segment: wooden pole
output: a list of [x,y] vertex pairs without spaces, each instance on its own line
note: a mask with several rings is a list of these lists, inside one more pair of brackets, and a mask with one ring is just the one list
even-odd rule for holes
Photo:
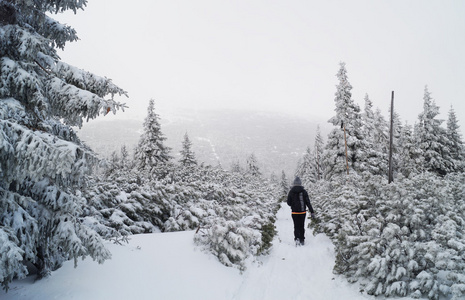
[[347,175],[349,175],[349,171],[348,156],[348,152],[347,143],[346,132],[345,123],[343,123],[344,132],[345,148],[346,163]]
[[390,128],[390,135],[389,154],[389,168],[388,172],[389,172],[388,177],[388,181],[389,185],[392,181],[393,183],[393,173],[392,162],[393,142],[393,125],[394,101],[394,91],[392,91],[391,98],[391,109]]

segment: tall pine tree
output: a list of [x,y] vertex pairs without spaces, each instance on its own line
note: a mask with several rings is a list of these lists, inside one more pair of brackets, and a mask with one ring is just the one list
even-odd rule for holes
[[465,150],[460,131],[460,126],[458,125],[458,121],[455,112],[455,110],[451,107],[448,114],[447,127],[447,133],[448,139],[450,143],[450,153],[452,158],[454,162],[454,170],[459,171],[464,171],[465,167]]
[[353,101],[351,92],[352,87],[348,80],[347,71],[345,67],[345,63],[341,63],[337,76],[339,83],[338,83],[334,101],[336,115],[329,120],[335,127],[329,134],[327,143],[325,149],[324,159],[325,171],[325,177],[329,179],[334,176],[346,173],[346,159],[344,129],[346,134],[348,162],[350,170],[355,171],[363,171],[365,168],[361,158],[361,154],[366,147],[363,140],[361,115],[359,106]]
[[144,131],[135,150],[135,158],[139,168],[146,170],[150,172],[155,171],[159,168],[163,167],[171,158],[169,153],[171,149],[163,144],[166,139],[162,132],[158,114],[155,113],[154,106],[154,101],[152,98],[149,102],[147,113],[143,126]]
[[425,87],[423,101],[424,99],[423,111],[419,116],[419,121],[415,129],[415,133],[418,139],[419,147],[423,151],[424,166],[426,170],[443,176],[454,170],[454,166],[450,151],[450,143],[445,129],[440,126],[443,120],[437,119],[439,112],[439,108],[435,103],[427,87]]
[[86,1],[65,0],[61,1],[0,1],[0,271],[0,282],[5,289],[14,277],[24,277],[27,272],[25,265],[26,261],[36,266],[42,277],[60,266],[63,261],[90,255],[100,263],[111,255],[104,247],[99,235],[82,223],[79,217],[85,205],[85,200],[81,195],[80,189],[86,185],[86,177],[91,171],[97,159],[93,152],[81,143],[70,126],[82,126],[83,121],[118,110],[124,106],[113,99],[113,95],[126,95],[124,91],[112,83],[109,79],[92,74],[60,61],[56,48],[64,49],[65,43],[78,40],[75,30],[52,19],[49,15],[68,10],[76,11],[85,7]]

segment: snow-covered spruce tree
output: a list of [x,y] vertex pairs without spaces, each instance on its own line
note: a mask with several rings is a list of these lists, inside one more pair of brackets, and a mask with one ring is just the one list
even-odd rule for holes
[[427,297],[434,300],[443,297],[447,299],[462,299],[465,293],[463,273],[465,269],[463,253],[465,246],[463,213],[464,209],[464,197],[463,186],[465,178],[463,174],[449,175],[443,178],[429,172],[406,177],[389,184],[381,177],[365,173],[361,176],[354,174],[312,186],[311,194],[315,197],[313,202],[314,208],[319,212],[320,222],[313,225],[316,232],[324,232],[334,241],[336,254],[335,272],[343,274],[352,282],[358,281],[367,294],[402,297],[409,296],[414,298]]
[[260,169],[257,158],[256,157],[254,153],[253,153],[247,158],[246,163],[246,173],[251,175],[254,176],[259,177],[262,175]]
[[300,161],[297,167],[297,169],[295,175],[301,178],[306,186],[312,183],[314,183],[318,180],[317,177],[318,176],[316,168],[315,163],[314,153],[312,152],[310,147],[307,147],[304,155]]
[[14,277],[24,277],[27,273],[24,262],[28,261],[36,266],[42,276],[59,267],[63,261],[89,255],[101,263],[111,255],[104,247],[99,236],[80,221],[79,216],[86,202],[79,192],[96,161],[94,154],[80,142],[70,126],[82,126],[83,121],[121,109],[123,105],[113,100],[114,95],[125,95],[126,93],[106,78],[97,76],[60,61],[55,48],[64,48],[66,42],[77,40],[76,32],[70,27],[53,20],[48,14],[71,10],[75,12],[85,6],[86,1],[65,0],[61,1],[9,1],[1,0],[0,5],[0,249],[0,282],[5,289]]
[[[202,216],[195,239],[196,243],[205,247],[208,251],[213,253],[222,263],[228,266],[235,266],[241,269],[245,268],[245,262],[248,257],[265,253],[271,247],[271,243],[275,234],[275,217],[278,207],[278,188],[262,178],[249,174],[229,173],[219,170],[217,171],[223,173],[223,180],[217,183],[209,182],[201,184],[197,183],[196,187],[203,189],[203,196],[199,201],[195,210],[191,207],[190,211],[197,215],[202,211]],[[231,176],[237,177],[233,179],[227,179]]]
[[122,145],[120,151],[120,165],[122,169],[132,169],[133,165],[133,162],[131,158],[127,149],[126,145]]
[[107,176],[93,176],[91,183],[85,191],[84,195],[88,204],[83,213],[84,221],[106,239],[114,238],[119,239],[132,234],[148,233],[162,230],[164,223],[168,218],[170,203],[168,202],[169,194],[165,189],[165,185],[160,182],[152,182],[147,180],[135,169],[123,169],[119,168],[111,172],[106,172]]
[[323,179],[324,169],[323,159],[324,151],[324,143],[323,138],[321,134],[320,126],[318,125],[316,130],[316,134],[314,144],[314,154],[316,173],[316,179],[317,181]]
[[[403,128],[399,114],[394,110],[393,121],[393,147],[392,160],[393,166],[393,177],[394,181],[395,179],[399,173],[399,164],[402,159],[400,155],[401,150],[403,145],[400,140]],[[388,147],[386,151],[390,151]],[[389,128],[388,131],[390,130]]]
[[420,173],[424,170],[422,150],[417,146],[417,142],[411,125],[405,124],[401,130],[396,149],[397,153],[398,153],[396,161],[396,167],[395,169],[397,173],[401,174],[405,177],[410,177]]
[[458,121],[456,115],[455,110],[451,107],[448,114],[447,127],[447,133],[448,139],[450,143],[450,153],[452,158],[454,162],[455,171],[465,171],[465,149],[460,131],[460,126],[458,125]]
[[135,153],[134,155],[137,166],[142,170],[148,171],[151,175],[162,176],[166,175],[163,170],[165,166],[164,166],[171,158],[169,153],[171,149],[163,144],[166,139],[162,132],[158,114],[155,113],[154,108],[154,100],[150,99],[147,114],[143,126],[144,131],[135,149]]
[[419,142],[418,146],[423,152],[424,165],[426,170],[437,174],[443,176],[450,172],[454,171],[454,164],[450,147],[450,143],[445,129],[441,127],[442,120],[436,118],[439,114],[439,108],[431,97],[427,87],[425,87],[423,101],[424,99],[423,111],[419,116],[419,121],[416,125],[415,130],[415,134]]
[[242,173],[242,168],[238,159],[237,159],[233,161],[232,160],[231,167],[231,172],[240,173]]
[[182,148],[180,152],[181,156],[180,161],[181,165],[188,167],[197,165],[195,154],[192,150],[192,143],[189,138],[187,132],[186,132],[184,136],[184,139],[182,144]]
[[284,197],[283,201],[284,199],[284,201],[288,198],[286,198],[290,189],[290,184],[289,180],[286,175],[284,171],[285,170],[282,170],[280,183],[279,185],[280,193],[280,197]]
[[359,172],[367,170],[365,163],[362,159],[361,154],[368,148],[365,144],[362,129],[362,123],[359,105],[354,103],[351,93],[352,87],[348,80],[345,64],[341,62],[337,77],[339,81],[335,95],[335,109],[336,115],[329,120],[335,127],[330,133],[326,144],[324,156],[325,174],[325,178],[329,179],[334,176],[339,174],[346,173],[346,158],[345,147],[344,128],[346,133],[347,141],[348,162],[350,170]]
[[368,95],[365,95],[365,104],[364,111],[362,114],[363,128],[363,135],[366,142],[366,148],[362,151],[360,151],[360,162],[364,166],[360,169],[376,175],[382,175],[387,174],[388,148],[388,127],[386,122],[379,109],[373,110],[373,105]]

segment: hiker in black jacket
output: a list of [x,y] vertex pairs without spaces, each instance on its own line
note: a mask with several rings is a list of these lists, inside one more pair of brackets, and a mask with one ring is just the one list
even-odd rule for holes
[[293,186],[288,194],[287,203],[292,209],[292,216],[294,224],[294,234],[296,243],[301,243],[299,244],[304,245],[305,235],[305,228],[304,228],[306,216],[306,208],[307,206],[313,219],[314,217],[314,211],[311,205],[307,191],[302,187],[300,178],[296,177],[293,183]]

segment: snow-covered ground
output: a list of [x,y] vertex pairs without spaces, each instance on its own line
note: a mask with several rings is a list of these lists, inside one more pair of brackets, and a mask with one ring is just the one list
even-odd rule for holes
[[216,258],[199,250],[193,243],[194,232],[161,233],[132,236],[129,244],[121,245],[107,244],[113,255],[112,259],[101,265],[88,259],[79,262],[78,267],[74,268],[73,262],[68,262],[48,278],[34,283],[31,278],[11,283],[9,292],[0,291],[0,300],[26,300],[73,299],[79,300],[100,299],[194,299],[211,300],[303,299],[323,300],[338,299],[376,299],[360,293],[357,285],[350,285],[342,278],[332,274],[334,259],[333,245],[325,235],[313,236],[308,229],[306,233],[306,246],[296,247],[293,241],[293,227],[289,208],[284,204],[278,213],[276,225],[278,232],[269,255],[261,257],[250,263],[246,271],[242,275],[238,270],[221,265]]

